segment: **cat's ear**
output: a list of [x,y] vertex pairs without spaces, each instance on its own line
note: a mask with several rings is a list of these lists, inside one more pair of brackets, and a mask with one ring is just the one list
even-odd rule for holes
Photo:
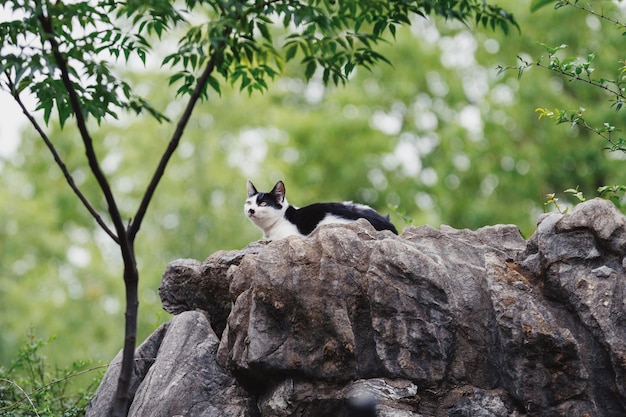
[[274,196],[277,202],[277,203],[281,204],[284,202],[285,198],[285,186],[283,182],[282,181],[278,181],[275,185],[270,194]]
[[254,195],[258,194],[258,192],[253,184],[249,179],[247,182],[247,188],[248,198],[252,197]]

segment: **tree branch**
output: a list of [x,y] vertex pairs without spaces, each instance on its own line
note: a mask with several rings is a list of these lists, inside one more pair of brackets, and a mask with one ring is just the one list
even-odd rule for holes
[[68,184],[98,224],[115,242],[119,244],[119,239],[107,225],[102,218],[76,184],[70,172],[58,153],[54,145],[23,103],[18,93],[10,79],[9,79],[7,83],[12,95],[22,110],[22,111],[38,133],[52,154],[55,161],[61,170]]
[[69,76],[69,71],[66,60],[59,50],[59,44],[55,37],[50,17],[44,15],[42,10],[42,14],[39,17],[46,39],[50,44],[55,61],[61,72],[62,81],[68,93],[70,104],[76,118],[77,126],[84,144],[87,158],[91,169],[103,193],[108,205],[108,210],[116,230],[118,239],[116,242],[122,246],[122,252],[123,256],[131,256],[130,248],[124,248],[124,236],[126,232],[121,215],[107,179],[101,169],[93,145],[93,141],[86,126],[86,122],[78,95]]
[[162,156],[160,161],[145,192],[137,212],[128,230],[130,240],[133,241],[140,228],[149,204],[164,173],[167,165],[178,145],[185,129],[189,121],[194,108],[208,82],[208,80],[215,68],[215,64],[218,54],[222,52],[223,46],[214,51],[209,60],[206,67],[197,82],[196,86],[184,111],[171,138],[167,148]]
[[133,361],[136,343],[138,300],[137,288],[139,279],[132,239],[130,239],[121,216],[107,178],[102,171],[93,146],[93,141],[88,131],[80,100],[69,75],[69,70],[65,58],[60,52],[58,42],[55,37],[51,19],[42,12],[38,17],[43,29],[44,41],[49,41],[55,61],[61,72],[61,78],[68,95],[71,107],[76,118],[77,126],[84,144],[87,158],[91,169],[107,201],[109,214],[117,232],[119,246],[124,265],[124,280],[126,292],[125,333],[122,362],[122,366],[118,380],[117,392],[113,403],[112,416],[117,417],[122,417],[127,414],[130,403],[129,389],[132,376]]
[[626,27],[626,25],[614,18],[605,15],[603,11],[599,13],[592,9],[590,4],[587,4],[588,7],[582,6],[576,1],[562,0],[563,5],[567,5],[586,12],[600,19],[603,19],[618,27],[622,28]]
[[[547,69],[552,71],[558,74],[568,77],[576,81],[581,81],[596,87],[602,89],[611,94],[621,98],[626,99],[624,93],[617,84],[617,81],[611,80],[606,80],[609,82],[616,85],[616,89],[611,88],[599,81],[593,79],[589,77],[585,78],[575,73],[566,71],[554,65],[547,65],[540,62],[536,62],[535,65],[541,68]],[[553,56],[549,56],[550,61]]]

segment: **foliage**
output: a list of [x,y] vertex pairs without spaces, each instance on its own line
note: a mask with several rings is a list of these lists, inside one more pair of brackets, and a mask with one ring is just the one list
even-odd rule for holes
[[16,357],[7,368],[0,367],[0,415],[9,415],[15,417],[37,416],[64,417],[82,416],[102,376],[100,367],[90,367],[89,361],[77,361],[67,368],[56,368],[52,371],[46,357],[41,352],[49,344],[28,334],[28,339],[23,344],[19,350]]
[[626,153],[625,140],[621,137],[614,139],[613,135],[616,131],[616,127],[607,122],[606,121],[602,127],[595,127],[590,125],[583,116],[586,109],[581,107],[578,111],[570,111],[559,109],[550,110],[543,108],[537,108],[536,111],[539,115],[539,119],[546,117],[553,120],[558,124],[565,123],[569,123],[571,127],[579,126],[596,134],[606,140],[609,144],[608,150],[613,151],[620,151]]
[[[541,43],[547,53],[547,58],[541,57],[532,62],[519,56],[520,65],[516,67],[505,67],[499,66],[499,73],[515,68],[519,79],[528,68],[537,67],[547,70],[576,84],[578,90],[583,89],[577,84],[582,83],[594,88],[609,96],[610,107],[618,114],[622,109],[626,99],[626,61],[622,60],[617,61],[619,66],[612,71],[614,75],[608,75],[605,66],[599,65],[604,74],[597,75],[597,66],[593,64],[597,54],[603,53],[603,49],[591,50],[583,58],[576,56],[567,56],[563,57],[560,53],[569,47],[564,43],[554,47]],[[610,120],[605,120],[601,122],[590,122],[586,115],[587,105],[579,105],[578,110],[567,110],[560,108],[552,108],[536,107],[540,119],[544,117],[552,120],[557,124],[567,123],[573,128],[582,128],[604,139],[608,144],[607,150],[611,152],[620,152],[626,155],[626,141],[622,135],[622,130],[616,127],[615,123]],[[619,9],[614,9],[613,16],[602,7],[600,12],[595,10],[592,3],[584,3],[577,1],[562,0],[558,1],[534,0],[531,5],[531,11],[536,11],[547,5],[553,3],[556,10],[570,8],[586,14],[596,19],[598,23],[607,23],[612,27],[619,30],[626,30],[626,24],[622,23],[618,17],[613,17],[620,14]],[[624,206],[623,191],[624,186],[618,185],[612,186],[600,185],[596,190],[600,196],[610,199],[619,207]],[[559,206],[555,194],[551,193],[547,195],[546,205],[554,205],[558,211],[564,212]],[[565,193],[575,195],[579,201],[585,201],[577,186],[576,190],[568,189]],[[591,108],[598,112],[594,102],[589,103]],[[597,47],[608,45],[600,43]]]
[[38,99],[38,110],[43,110],[44,122],[49,123],[53,108],[57,111],[58,119],[62,127],[74,111],[66,92],[66,86],[60,76],[59,57],[62,53],[61,65],[66,65],[78,100],[85,113],[99,121],[106,116],[118,117],[115,108],[139,111],[146,109],[159,119],[163,117],[139,97],[134,95],[129,84],[116,78],[107,61],[96,58],[106,53],[115,57],[122,53],[127,61],[134,54],[144,62],[149,44],[141,34],[128,34],[110,18],[115,6],[108,2],[101,2],[96,8],[82,1],[70,4],[60,2],[6,2],[7,13],[14,13],[15,19],[0,24],[0,36],[4,49],[0,63],[0,72],[5,74],[5,87],[15,95],[30,90]]
[[[286,62],[300,55],[306,79],[310,79],[318,68],[322,69],[324,82],[344,83],[357,65],[368,68],[385,57],[373,49],[387,31],[394,36],[399,25],[409,24],[411,14],[428,15],[433,14],[461,21],[471,18],[486,27],[500,28],[506,32],[517,24],[512,15],[499,7],[476,0],[465,0],[451,3],[431,0],[416,2],[342,2],[319,0],[309,2],[209,1],[187,0],[181,9],[169,2],[78,2],[70,4],[62,2],[6,2],[7,11],[26,16],[0,24],[0,36],[4,49],[0,63],[0,72],[5,74],[5,88],[15,95],[29,90],[36,96],[46,124],[55,108],[62,127],[73,112],[71,98],[66,95],[67,82],[71,81],[79,105],[85,113],[100,122],[106,116],[118,118],[117,109],[139,112],[146,110],[158,120],[166,120],[165,116],[133,92],[131,85],[116,75],[110,64],[118,59],[129,60],[135,56],[143,63],[164,34],[181,25],[187,26],[176,50],[162,60],[176,70],[168,82],[181,84],[177,93],[192,95],[195,85],[201,85],[201,96],[207,97],[207,86],[221,93],[221,81],[211,70],[204,81],[201,74],[205,66],[213,67],[222,78],[251,92],[267,90],[267,82],[282,71]],[[295,30],[276,40],[272,34],[276,26]],[[190,22],[200,10],[208,17],[197,25]]]
[[623,203],[626,199],[626,185],[613,185],[609,186],[600,186],[597,190],[601,197],[607,199],[611,201],[618,207],[624,209],[626,205]]
[[[547,208],[553,206],[559,213],[564,214],[569,211],[569,206],[562,206],[558,203],[559,199],[555,193],[550,193],[546,195],[546,201],[543,206]],[[586,199],[581,191],[579,191],[579,186],[574,189],[568,189],[563,192],[569,194],[576,198],[580,202],[586,201]]]
[[[562,76],[569,78],[573,81],[580,81],[603,90],[612,97],[609,101],[616,111],[620,111],[626,99],[624,83],[626,82],[626,65],[621,60],[616,78],[609,79],[603,78],[595,79],[591,75],[596,69],[591,65],[595,57],[595,53],[589,53],[584,60],[574,57],[559,58],[558,51],[566,49],[567,45],[563,44],[557,47],[550,47],[544,44],[544,47],[548,53],[548,63],[543,63],[542,58],[532,64],[518,57],[523,63],[517,68],[520,79],[524,70],[534,65],[551,71]],[[540,119],[544,116],[554,120],[557,124],[569,122],[572,127],[579,126],[600,136],[610,144],[610,150],[626,152],[625,141],[622,137],[615,139],[614,135],[616,128],[610,124],[605,122],[602,127],[595,127],[589,124],[582,115],[586,109],[582,107],[577,111],[569,111],[557,108],[553,110],[542,108],[536,108]],[[500,67],[501,72],[507,69]]]
[[[304,77],[309,81],[318,69],[322,71],[323,83],[345,83],[355,67],[360,66],[370,69],[378,61],[389,62],[384,56],[374,50],[374,46],[380,42],[387,31],[394,36],[399,26],[409,24],[411,15],[416,14],[424,16],[434,14],[461,21],[474,17],[477,23],[494,28],[498,27],[507,32],[510,26],[518,27],[513,16],[497,6],[471,0],[449,3],[434,1],[408,2],[340,2],[324,0],[307,2],[206,2],[211,9],[210,14],[216,13],[220,18],[198,25],[191,26],[180,40],[178,51],[167,56],[162,63],[174,65],[182,63],[183,69],[170,77],[170,83],[183,81],[177,93],[190,93],[197,79],[194,72],[199,70],[211,55],[211,51],[218,51],[215,60],[216,71],[227,81],[239,85],[241,90],[266,92],[268,86],[267,82],[283,71],[285,63],[297,57],[301,58],[300,62],[304,67]],[[221,84],[214,75],[208,77],[208,86],[221,94]],[[272,33],[278,25],[285,29],[298,28],[298,30],[285,33],[277,41]],[[189,3],[190,9],[196,2]]]

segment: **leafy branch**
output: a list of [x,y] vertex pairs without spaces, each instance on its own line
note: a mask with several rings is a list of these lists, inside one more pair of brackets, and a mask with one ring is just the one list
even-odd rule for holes
[[626,61],[620,61],[621,66],[618,70],[618,75],[613,79],[607,79],[603,78],[595,79],[590,76],[596,70],[591,65],[595,57],[594,53],[588,54],[585,60],[581,60],[575,57],[568,57],[562,60],[558,58],[557,53],[559,50],[567,48],[567,44],[556,47],[552,47],[542,44],[548,53],[548,65],[539,60],[535,64],[539,67],[550,70],[563,76],[568,77],[575,81],[580,81],[601,89],[614,96],[614,100],[610,107],[615,107],[617,112],[621,109],[626,99],[624,84],[626,80]]
[[[265,92],[268,87],[267,81],[282,72],[286,63],[299,57],[304,69],[304,78],[309,81],[317,70],[321,70],[324,83],[344,84],[354,69],[359,66],[369,69],[378,62],[388,62],[385,57],[375,51],[374,47],[381,42],[387,42],[386,35],[394,37],[398,26],[410,24],[412,14],[424,16],[434,14],[465,22],[471,17],[484,27],[501,28],[506,34],[511,26],[519,28],[513,16],[503,9],[480,0],[467,0],[451,3],[429,0],[417,2],[340,2],[324,0],[305,2],[270,1],[226,2],[227,7],[209,2],[220,18],[190,27],[180,41],[178,50],[165,58],[163,64],[181,68],[170,77],[170,84],[179,83],[178,94],[190,94],[196,78],[195,72],[208,60],[207,50],[219,43],[226,45],[216,62],[216,70],[223,80],[239,85],[240,90]],[[220,80],[214,76],[208,78],[208,87],[221,94]],[[274,35],[278,32],[282,35],[278,41]]]
[[[602,198],[612,201],[618,208],[623,207],[622,201],[626,194],[626,185],[613,185],[609,186],[602,186],[597,188],[597,191],[601,198]],[[544,209],[553,206],[556,210],[556,211],[562,214],[566,214],[569,210],[569,206],[564,206],[559,203],[559,199],[556,195],[556,193],[548,193],[546,196],[546,200],[544,203]],[[570,188],[563,191],[568,194],[576,198],[580,202],[586,201],[582,191],[580,191],[578,186],[574,189]]]
[[617,131],[615,126],[606,123],[601,127],[596,127],[592,126],[583,118],[584,108],[581,108],[577,111],[569,111],[558,109],[551,110],[543,108],[538,108],[535,110],[539,115],[539,119],[546,117],[553,120],[558,124],[565,123],[569,123],[572,127],[577,126],[581,127],[601,137],[611,145],[607,149],[611,151],[621,151],[626,153],[626,143],[623,137],[616,139],[613,138],[613,133]]
[[555,2],[555,0],[534,0],[531,4],[531,11],[533,12],[549,4],[554,4],[554,9],[559,9],[563,7],[569,6],[592,15],[600,19],[604,20],[621,29],[625,29],[626,25],[620,21],[612,17],[605,14],[604,11],[596,12],[591,3],[587,2],[583,3],[578,0],[559,0]]
[[[626,100],[625,90],[626,74],[626,65],[624,61],[620,62],[621,66],[618,70],[618,75],[615,79],[595,78],[591,76],[596,70],[591,64],[595,57],[593,53],[588,54],[584,61],[572,56],[561,60],[557,55],[558,51],[567,47],[566,45],[552,47],[542,44],[548,53],[548,64],[544,63],[540,60],[535,63],[536,66],[546,69],[576,81],[583,82],[602,90],[613,96],[611,100],[611,106],[617,111],[621,110]],[[573,126],[579,126],[600,136],[610,144],[609,150],[626,152],[624,138],[613,139],[613,133],[617,131],[615,127],[605,122],[602,127],[591,126],[583,117],[584,107],[575,112],[556,109],[552,111],[541,109],[537,109],[540,118],[546,116],[560,123],[568,122]]]
[[[557,52],[568,47],[564,44],[556,47],[552,47],[542,44],[548,54],[548,64],[541,58],[534,62],[529,62],[518,55],[517,59],[521,63],[517,66],[511,66],[507,67],[497,66],[498,74],[511,70],[517,71],[518,79],[522,77],[525,70],[534,66],[542,68],[575,81],[582,82],[604,91],[613,97],[610,101],[616,112],[620,111],[626,101],[626,61],[621,61],[617,76],[613,79],[601,78],[593,78],[592,74],[596,71],[592,64],[595,57],[593,53],[588,54],[585,60],[575,57],[559,58]],[[610,144],[609,151],[621,151],[626,153],[626,140],[622,137],[615,139],[614,132],[620,131],[606,121],[601,127],[595,127],[588,123],[583,116],[585,109],[581,107],[578,111],[569,111],[561,109],[550,110],[545,108],[537,108],[535,112],[539,113],[539,118],[546,117],[553,120],[558,124],[569,122],[572,127],[579,126],[601,137]]]
[[[565,214],[569,211],[569,206],[565,207],[558,203],[560,199],[556,197],[556,193],[548,193],[546,196],[546,201],[544,204],[544,208],[549,208],[547,207],[554,206],[558,213]],[[573,196],[580,202],[586,201],[582,191],[580,191],[578,186],[574,189],[571,188],[564,191],[565,193]]]
[[600,186],[597,190],[601,197],[607,199],[611,201],[618,207],[623,207],[622,202],[626,194],[626,185],[612,185],[610,186]]
[[[530,62],[518,55],[519,65],[506,67],[498,66],[499,74],[511,70],[515,70],[519,79],[523,76],[524,71],[532,67],[538,67],[556,74],[571,81],[584,83],[604,92],[610,96],[610,107],[619,112],[623,107],[626,100],[626,60],[620,60],[615,78],[596,77],[596,69],[593,64],[596,54],[591,52],[584,58],[569,56],[562,58],[560,52],[568,47],[564,44],[554,47],[541,43],[547,54],[547,61],[542,56],[534,62]],[[551,119],[557,124],[568,123],[572,127],[580,127],[604,139],[610,145],[606,148],[611,151],[620,151],[626,154],[626,140],[620,135],[615,134],[619,131],[613,124],[605,122],[600,126],[593,125],[584,118],[585,108],[581,107],[574,111],[559,109],[549,109],[540,107],[535,109],[540,119],[544,117]],[[564,7],[572,7],[610,24],[620,30],[624,30],[626,25],[617,19],[605,14],[604,10],[597,12],[590,3],[583,3],[577,0],[532,0],[531,5],[532,13],[549,4],[553,4],[555,9],[560,9]],[[619,207],[626,193],[626,186],[620,185],[598,187],[597,191],[601,197],[609,199]],[[546,196],[546,207],[552,205],[561,213],[566,213],[567,209],[560,206],[556,194],[552,193]],[[569,189],[564,192],[573,195],[580,201],[585,201],[583,194],[577,189]]]

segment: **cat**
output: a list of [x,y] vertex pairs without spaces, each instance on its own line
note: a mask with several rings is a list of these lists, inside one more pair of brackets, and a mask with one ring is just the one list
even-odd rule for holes
[[248,197],[244,205],[244,213],[253,223],[263,231],[263,239],[268,240],[276,240],[292,235],[307,236],[320,225],[332,223],[350,223],[360,218],[368,220],[376,230],[389,230],[398,235],[395,227],[390,221],[389,216],[384,217],[368,206],[349,202],[316,203],[300,208],[290,205],[285,196],[285,186],[282,181],[278,181],[270,192],[258,192],[252,182],[248,180],[247,185],[247,191]]

